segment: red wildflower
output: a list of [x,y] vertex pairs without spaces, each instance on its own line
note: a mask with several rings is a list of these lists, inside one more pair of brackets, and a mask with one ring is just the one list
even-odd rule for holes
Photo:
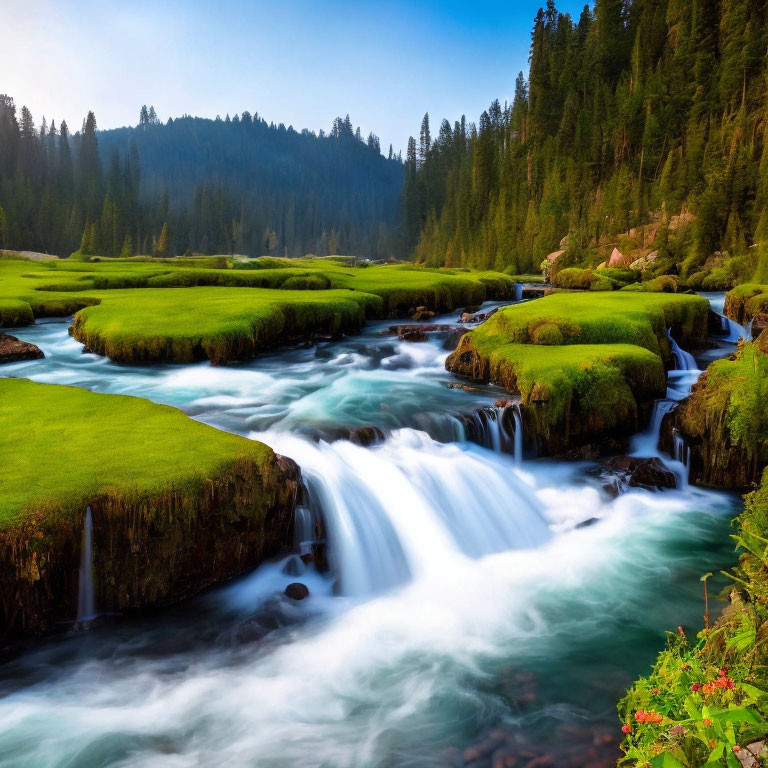
[[701,689],[701,685],[699,683],[695,683],[691,685],[691,691],[696,692],[700,690]]
[[727,670],[724,668],[723,668],[719,670],[718,673],[721,677],[725,677],[727,674]]
[[734,753],[737,753],[741,751],[741,746],[737,745],[736,745],[732,747]]
[[628,734],[631,733],[631,727],[628,723],[623,725],[621,729],[624,734]]
[[708,726],[712,724],[712,720],[708,718],[706,718],[702,721],[705,726]]
[[657,687],[656,687],[652,689],[652,693],[655,695],[657,695],[660,693],[660,689]]

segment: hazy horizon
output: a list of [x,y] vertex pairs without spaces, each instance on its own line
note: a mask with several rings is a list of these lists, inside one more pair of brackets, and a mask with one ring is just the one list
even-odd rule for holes
[[[493,99],[511,99],[518,71],[527,71],[531,27],[541,1],[528,0],[510,5],[497,2],[474,4],[398,1],[381,8],[336,1],[319,8],[305,0],[292,0],[277,8],[261,2],[225,0],[214,7],[174,0],[158,4],[140,0],[129,7],[110,0],[64,7],[50,0],[31,0],[22,7],[12,2],[4,9],[7,45],[2,90],[30,109],[36,122],[66,119],[72,131],[78,130],[88,109],[95,111],[100,130],[137,124],[141,104],[154,105],[162,122],[186,114],[211,118],[248,111],[257,112],[268,121],[327,133],[335,116],[348,114],[366,136],[371,130],[381,138],[382,152],[404,150],[409,135],[417,134],[422,115],[428,111],[435,125],[443,118],[475,120]],[[585,3],[562,0],[557,9],[577,15]]]

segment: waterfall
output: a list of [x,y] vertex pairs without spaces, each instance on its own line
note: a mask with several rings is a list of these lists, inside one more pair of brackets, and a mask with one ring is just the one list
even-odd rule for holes
[[516,283],[514,289],[514,300],[518,302],[522,301],[523,285],[520,283]]
[[513,411],[514,425],[514,457],[516,466],[521,466],[523,458],[523,426],[521,408],[519,404],[514,404],[512,407]]
[[84,624],[93,619],[96,615],[93,585],[93,563],[92,540],[92,516],[90,507],[87,507],[82,537],[81,556],[79,573],[78,609],[77,624]]
[[316,444],[291,435],[272,433],[261,437],[299,462],[311,497],[321,509],[327,535],[329,560],[341,594],[359,596],[375,594],[425,575],[451,574],[459,559],[478,557],[507,550],[534,548],[549,539],[549,529],[541,513],[542,507],[532,490],[509,466],[509,459],[472,447],[437,443],[424,433],[404,428],[393,433],[386,443],[366,449],[345,441]]
[[735,344],[741,340],[752,341],[752,320],[745,326],[740,325],[726,316],[724,308],[725,302],[725,293],[717,293],[715,294],[704,294],[709,301],[711,310],[719,316],[723,335],[723,340],[727,342]]
[[678,482],[678,487],[687,487],[689,483],[691,450],[684,438],[678,430],[674,430],[673,437],[673,457],[675,461],[679,463],[682,467],[681,475],[679,478],[683,483]]
[[671,334],[671,329],[668,329],[667,334],[671,347],[673,357],[675,364],[675,370],[682,371],[694,371],[699,369],[693,356],[685,350],[681,349]]
[[463,433],[460,438],[474,443],[497,453],[505,453],[513,455],[518,466],[522,463],[524,450],[523,443],[523,426],[520,402],[509,402],[502,405],[490,406],[477,409],[470,414],[463,415],[458,419],[463,427]]
[[633,456],[644,457],[660,456],[659,452],[660,434],[664,417],[674,409],[677,405],[676,400],[667,399],[654,401],[654,404],[649,428],[645,432],[639,433],[633,437],[631,451]]

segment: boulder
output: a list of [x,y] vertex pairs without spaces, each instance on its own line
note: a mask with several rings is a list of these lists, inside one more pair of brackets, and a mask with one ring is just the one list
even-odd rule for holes
[[654,263],[658,258],[659,254],[658,250],[654,251],[653,251],[646,256],[645,260],[650,263]]
[[630,260],[615,247],[607,264],[609,268],[628,268],[630,265]]
[[362,447],[366,447],[383,442],[386,439],[384,433],[379,427],[372,426],[358,428],[352,431],[349,436],[349,440],[353,443]]
[[424,306],[419,306],[421,307],[417,307],[413,315],[412,314],[412,319],[414,322],[418,322],[431,319],[435,317],[436,313]]
[[558,250],[547,255],[546,260],[552,264],[556,262],[566,251],[564,250]]
[[0,334],[0,364],[28,360],[40,359],[44,358],[44,354],[36,345],[22,341],[11,335]]
[[299,601],[306,599],[310,594],[308,587],[302,583],[298,582],[289,584],[285,589],[284,594],[292,600]]
[[[676,486],[676,481],[674,473],[666,467],[662,461],[656,457],[650,458],[641,458],[625,456],[618,456],[607,461],[603,466],[606,473],[619,479],[629,487],[637,487],[663,489],[668,488],[673,490]],[[609,490],[616,487],[611,479],[606,489]]]

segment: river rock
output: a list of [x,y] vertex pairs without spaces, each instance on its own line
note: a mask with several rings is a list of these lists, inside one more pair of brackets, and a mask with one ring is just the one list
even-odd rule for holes
[[383,442],[385,438],[384,432],[380,428],[373,426],[361,427],[351,431],[349,438],[351,442],[362,447],[366,447]]
[[0,334],[0,364],[8,363],[26,360],[40,359],[44,358],[44,354],[36,345],[22,341],[13,336],[4,334]]
[[296,601],[300,601],[306,599],[310,593],[308,587],[302,583],[296,582],[288,585],[285,589],[284,594],[289,598]]
[[436,313],[424,306],[416,307],[414,314],[412,316],[412,321],[418,322],[431,319],[435,317]]
[[668,488],[673,489],[677,486],[675,476],[659,458],[655,457],[646,459],[626,456],[619,456],[609,460],[603,465],[608,474],[613,474],[630,487],[638,487],[662,489]]

